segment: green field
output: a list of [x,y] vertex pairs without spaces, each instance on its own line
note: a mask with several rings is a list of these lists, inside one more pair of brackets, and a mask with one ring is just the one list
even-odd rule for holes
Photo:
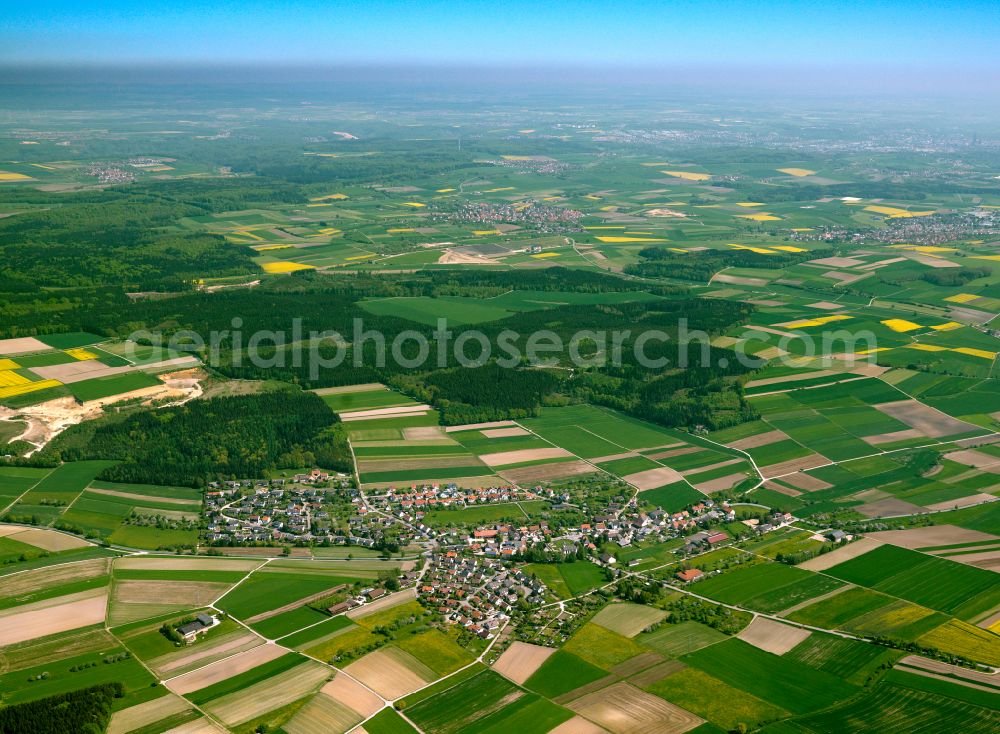
[[525,687],[549,698],[555,698],[594,681],[607,677],[609,673],[564,650],[559,650],[548,658],[525,683]]
[[807,666],[801,663],[765,652],[737,639],[730,639],[683,656],[681,661],[701,670],[733,687],[747,692],[774,705],[796,714],[801,714],[823,709],[855,694],[857,688],[830,674]]

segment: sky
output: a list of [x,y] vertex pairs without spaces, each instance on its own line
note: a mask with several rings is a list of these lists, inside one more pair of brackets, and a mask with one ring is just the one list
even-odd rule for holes
[[719,0],[600,1],[520,0],[374,0],[347,2],[340,0],[214,0],[34,0],[27,2],[0,1],[0,65],[149,65],[198,64],[511,66],[680,68],[697,66],[874,69],[1000,69],[1000,11],[995,0],[956,0],[945,2],[902,0],[841,1],[785,0],[726,2]]

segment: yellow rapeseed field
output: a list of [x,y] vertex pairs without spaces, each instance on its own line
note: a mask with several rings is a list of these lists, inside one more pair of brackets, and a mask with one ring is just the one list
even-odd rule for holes
[[963,324],[956,322],[948,322],[943,324],[932,326],[931,328],[938,331],[948,331],[960,328],[962,328]]
[[265,245],[253,246],[250,248],[257,252],[263,252],[279,250],[285,249],[289,249],[293,247],[292,245],[282,244],[274,244],[270,245]]
[[426,206],[425,204],[418,202],[404,202],[403,205],[415,208],[422,208]]
[[966,347],[952,348],[923,343],[915,343],[907,346],[920,351],[933,352],[939,352],[946,351],[992,360],[996,358],[997,352]]
[[488,230],[477,230],[473,231],[473,234],[479,236],[492,235],[501,234],[500,230],[493,229]]
[[553,252],[542,252],[544,253],[539,253],[531,255],[532,258],[537,258],[539,259],[544,258],[548,258],[557,257],[561,256],[561,253]]
[[903,218],[922,217],[931,215],[935,213],[933,210],[929,211],[910,211],[896,207],[875,205],[869,205],[864,208],[865,211],[887,215],[890,218]]
[[660,172],[677,178],[695,181],[701,181],[711,179],[711,174],[685,171],[671,171],[665,170]]
[[65,350],[65,353],[77,360],[82,361],[93,360],[98,358],[98,355],[83,348],[74,348]]
[[387,230],[388,233],[402,233],[415,232],[414,228],[392,228]]
[[775,169],[780,172],[797,177],[803,177],[813,175],[817,172],[809,169],[791,167],[793,168],[783,168]]
[[0,371],[0,387],[10,387],[32,382],[27,378],[11,370]]
[[277,261],[275,262],[269,262],[262,265],[263,270],[267,273],[274,274],[280,274],[289,273],[301,270],[310,269],[315,269],[314,266],[288,261]]
[[764,203],[752,202],[737,202],[737,206],[744,207],[749,207],[747,208],[755,207],[764,206]]
[[331,200],[342,200],[350,198],[346,195],[341,193],[337,193],[319,197],[311,198],[310,201],[317,202]]
[[776,250],[787,252],[796,253],[806,252],[808,249],[793,246],[785,245],[772,245],[771,247]]
[[0,399],[13,397],[61,385],[62,383],[56,380],[42,380],[34,382],[26,381],[21,384],[3,387],[0,381]]
[[455,191],[457,189],[451,188],[444,188],[436,190],[437,193],[447,193]]
[[31,177],[24,174],[11,172],[0,171],[0,181],[14,181],[31,180]]
[[743,215],[737,215],[741,217],[749,220],[761,222],[768,221],[780,221],[781,218],[767,213],[757,213],[759,214]]
[[833,315],[784,323],[785,328],[795,329],[819,326],[833,322],[851,319],[852,317],[848,315]]
[[16,369],[21,366],[13,360],[8,358],[0,358],[0,372],[8,370],[12,370]]
[[751,251],[757,254],[776,254],[775,250],[767,248],[761,247],[747,246],[739,244],[729,244],[729,247],[736,249]]
[[922,328],[922,326],[913,322],[903,319],[887,319],[880,322],[895,332],[902,333]]
[[665,239],[642,237],[612,236],[599,236],[595,239],[605,243],[620,243],[643,242],[657,243],[666,241]]
[[955,295],[944,298],[943,300],[950,302],[962,304],[972,301],[980,297],[975,294],[960,293]]
[[998,352],[965,347],[951,349],[951,351],[962,354],[979,357],[992,360],[996,358]]

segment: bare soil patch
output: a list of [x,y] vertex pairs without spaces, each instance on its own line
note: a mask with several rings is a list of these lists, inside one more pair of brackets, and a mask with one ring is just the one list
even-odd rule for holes
[[357,679],[384,698],[394,700],[425,686],[432,678],[422,677],[402,661],[400,657],[385,650],[377,650],[346,666],[344,670],[351,676]]
[[18,338],[4,339],[0,340],[0,355],[15,355],[41,351],[45,351],[51,349],[46,344],[33,337],[24,337]]
[[459,432],[471,430],[478,430],[504,427],[517,425],[514,421],[506,420],[501,421],[496,421],[444,427],[445,433]]
[[763,286],[767,284],[766,280],[759,278],[734,276],[725,274],[715,274],[710,280],[711,283],[726,283],[735,285],[758,286]]
[[985,469],[1000,465],[1000,458],[971,449],[958,450],[944,455],[944,458],[951,460],[964,465],[979,469]]
[[0,646],[21,642],[103,622],[105,618],[107,603],[107,593],[105,589],[98,589],[46,600],[0,612]]
[[183,649],[161,656],[149,661],[149,666],[162,676],[180,675],[182,670],[197,665],[205,665],[231,655],[243,652],[263,644],[262,640],[254,634],[242,630],[217,637],[209,641],[202,642],[190,649]]
[[172,691],[181,695],[192,692],[240,674],[284,655],[288,650],[277,645],[265,644],[166,681],[166,686]]
[[192,500],[188,500],[163,497],[158,497],[152,498],[148,496],[131,493],[123,491],[89,487],[86,491],[96,494],[118,497],[138,501],[149,501],[154,498],[157,504],[191,505]]
[[811,633],[807,630],[781,623],[762,617],[755,617],[751,623],[737,635],[742,640],[758,648],[777,655],[783,655],[807,638]]
[[577,715],[551,730],[548,734],[607,734],[606,730],[578,715]]
[[873,446],[876,446],[899,441],[915,439],[924,437],[924,434],[914,428],[862,437],[862,440]]
[[192,707],[187,701],[175,695],[170,694],[124,709],[113,714],[107,730],[107,734],[124,734],[150,725],[174,715],[188,710]]
[[500,471],[499,475],[511,483],[521,485],[527,485],[582,475],[600,471],[585,461],[568,461]]
[[703,493],[708,494],[719,491],[730,489],[738,484],[747,478],[746,472],[740,472],[720,477],[704,482],[693,484],[694,488]]
[[440,426],[427,426],[425,427],[409,427],[403,429],[403,437],[408,441],[438,440],[444,438],[444,432]]
[[63,584],[88,580],[109,573],[111,558],[100,558],[85,561],[43,568],[4,576],[0,588],[0,598],[15,598],[20,595]]
[[479,460],[492,467],[534,461],[568,457],[573,455],[563,448],[555,447],[529,449],[483,454],[479,456]]
[[192,557],[144,556],[119,557],[115,562],[115,567],[122,569],[149,570],[176,570],[180,571],[191,570],[250,571],[260,565],[260,561],[229,558],[196,558]]
[[975,530],[967,529],[952,525],[935,525],[931,526],[897,530],[868,533],[867,537],[889,544],[904,548],[913,549],[978,542],[987,543],[993,541],[1000,540],[997,536]]
[[445,249],[437,261],[438,264],[480,264],[492,265],[496,262],[489,258],[477,255],[461,253],[451,249]]
[[624,481],[637,487],[640,491],[654,489],[672,483],[683,480],[683,477],[675,470],[668,467],[661,467],[631,474],[621,477]]
[[804,471],[826,465],[830,463],[829,459],[819,454],[814,453],[807,456],[759,468],[761,475],[766,478],[770,478]]
[[831,488],[831,484],[815,477],[804,473],[797,473],[787,475],[782,477],[781,481],[792,486],[805,491],[816,491]]
[[598,692],[587,695],[568,704],[568,708],[599,724],[613,734],[681,734],[700,725],[705,720],[660,698],[622,682]]
[[93,544],[80,538],[64,533],[53,530],[38,528],[32,528],[13,533],[9,537],[14,540],[52,552],[59,552],[67,550],[86,547]]
[[998,498],[990,494],[983,493],[979,493],[955,499],[931,504],[926,506],[926,510],[938,511],[955,509],[959,509],[985,503],[997,501]]
[[789,438],[785,433],[779,430],[773,430],[757,434],[725,444],[730,448],[742,450],[761,447],[785,440]]
[[519,685],[524,683],[556,650],[551,648],[516,641],[507,649],[493,665],[493,669]]
[[839,268],[844,267],[854,267],[864,265],[865,261],[849,257],[828,257],[808,261],[804,264],[825,267]]
[[655,460],[667,459],[679,456],[702,451],[703,449],[697,446],[685,446],[647,455],[649,458]]
[[885,543],[873,537],[865,537],[825,554],[819,555],[797,565],[804,569],[818,572],[827,570],[843,562],[859,557]]
[[383,706],[383,700],[348,676],[341,673],[332,681],[328,683],[320,690],[321,694],[328,696],[356,712],[363,718],[367,718],[378,712]]
[[490,438],[501,438],[526,435],[530,435],[528,431],[522,427],[516,426],[517,427],[485,429],[481,431],[484,436]]
[[340,413],[341,419],[345,421],[355,419],[388,417],[430,410],[430,406],[426,405],[411,405],[407,406],[380,408]]
[[331,675],[331,671],[318,663],[310,661],[240,691],[215,700],[205,705],[206,711],[231,727],[256,718],[268,712],[282,707],[302,698],[317,689]]
[[916,655],[909,655],[899,660],[899,664],[951,677],[955,677],[978,683],[1000,687],[1000,673],[988,673],[958,666]]
[[908,425],[929,437],[940,437],[979,430],[976,426],[954,418],[914,400],[899,401],[874,405],[876,409]]
[[402,604],[416,599],[416,588],[410,588],[386,596],[374,602],[371,602],[351,610],[345,615],[353,619],[361,618],[370,614]]
[[870,502],[853,509],[870,518],[889,517],[893,516],[919,514],[927,511],[927,509],[918,505],[894,498],[886,498],[874,502]]

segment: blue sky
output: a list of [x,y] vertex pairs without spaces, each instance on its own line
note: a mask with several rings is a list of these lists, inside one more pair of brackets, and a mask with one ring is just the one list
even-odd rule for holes
[[743,65],[939,67],[1000,67],[1000,15],[994,2],[906,2],[899,0],[724,2],[719,0],[601,1],[450,0],[344,2],[340,0],[230,1],[36,0],[18,3],[4,0],[0,20],[0,63],[256,63],[426,64],[636,66]]

